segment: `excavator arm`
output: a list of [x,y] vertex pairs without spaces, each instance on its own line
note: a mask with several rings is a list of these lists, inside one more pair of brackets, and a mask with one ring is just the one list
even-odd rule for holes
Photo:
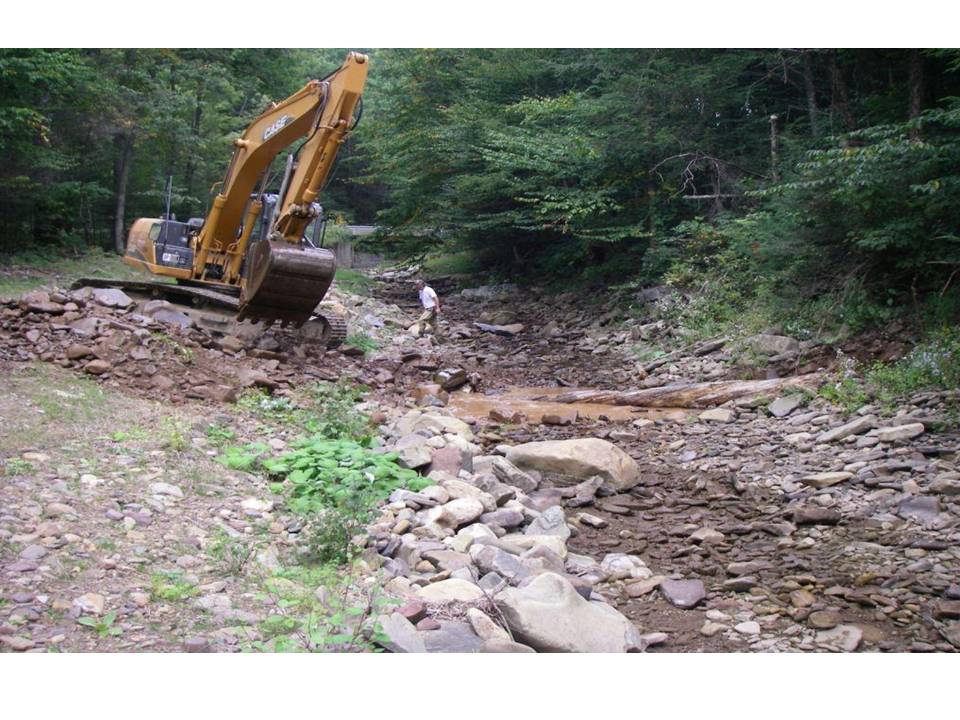
[[[338,150],[347,137],[364,88],[368,67],[367,56],[351,51],[340,68],[322,80],[312,80],[298,92],[271,107],[253,121],[234,143],[234,154],[210,211],[195,235],[187,225],[164,219],[143,218],[133,223],[124,262],[195,285],[208,286],[219,291],[239,291],[238,319],[290,322],[299,325],[308,320],[332,282],[335,271],[335,257],[328,251],[302,245],[302,236],[318,213],[315,201],[330,176]],[[270,167],[278,154],[300,139],[305,139],[297,154],[266,236],[254,239],[253,232],[263,207],[262,197]]]

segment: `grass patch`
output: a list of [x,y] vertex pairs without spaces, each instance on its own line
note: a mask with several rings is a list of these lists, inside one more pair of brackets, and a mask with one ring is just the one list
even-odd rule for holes
[[154,599],[173,602],[185,600],[199,593],[199,589],[193,584],[183,580],[181,573],[176,571],[154,573],[151,577],[151,594]]
[[379,349],[379,345],[371,336],[364,332],[358,332],[350,335],[345,339],[345,344],[355,348],[363,352],[364,356],[368,356]]
[[346,292],[357,295],[370,295],[375,281],[360,271],[347,268],[337,268],[335,275],[335,282],[338,287]]

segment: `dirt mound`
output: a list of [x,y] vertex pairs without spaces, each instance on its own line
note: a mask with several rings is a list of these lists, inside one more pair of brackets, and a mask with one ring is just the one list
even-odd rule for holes
[[86,288],[76,291],[33,291],[14,301],[0,302],[0,364],[42,360],[91,375],[107,385],[123,388],[135,394],[177,403],[190,398],[232,402],[241,389],[254,386],[281,390],[314,380],[334,380],[353,363],[339,353],[329,352],[317,343],[299,342],[291,330],[277,328],[262,335],[253,346],[239,337],[221,335],[194,327],[173,306],[156,308],[152,316],[138,312],[133,301],[120,290]]

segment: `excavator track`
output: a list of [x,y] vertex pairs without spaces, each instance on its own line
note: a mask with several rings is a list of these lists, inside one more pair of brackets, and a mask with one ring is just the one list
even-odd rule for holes
[[[117,288],[136,296],[144,298],[165,300],[180,308],[187,314],[199,320],[197,313],[209,309],[220,311],[223,316],[220,320],[205,318],[198,323],[214,331],[226,334],[231,333],[230,324],[239,322],[240,299],[236,295],[187,284],[103,279],[99,278],[82,278],[73,283],[71,288],[75,290],[84,287]],[[311,314],[305,323],[298,324],[303,338],[323,344],[329,350],[342,344],[348,333],[347,321],[338,315]]]
[[323,299],[333,280],[336,267],[335,256],[328,250],[313,248],[303,248],[282,242],[261,241],[251,248],[247,260],[249,267],[245,286],[240,298],[238,320],[267,321],[278,320],[285,324],[292,323],[298,326],[309,320],[319,302]]

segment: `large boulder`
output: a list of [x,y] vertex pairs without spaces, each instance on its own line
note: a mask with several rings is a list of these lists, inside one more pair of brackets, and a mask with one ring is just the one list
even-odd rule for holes
[[760,334],[748,338],[745,342],[746,345],[759,355],[772,356],[790,353],[798,353],[800,349],[799,342],[795,339],[790,337],[770,334]]
[[522,469],[532,469],[585,479],[597,475],[603,478],[605,489],[613,491],[623,491],[636,485],[640,480],[639,468],[632,458],[610,442],[595,437],[565,440],[533,442],[507,448],[506,458],[509,462]]
[[507,588],[496,595],[495,602],[505,619],[510,630],[518,641],[543,652],[598,652],[619,653],[641,648],[643,644],[639,632],[627,618],[608,605],[586,601],[568,580],[555,573],[547,572],[537,576],[522,588]]

